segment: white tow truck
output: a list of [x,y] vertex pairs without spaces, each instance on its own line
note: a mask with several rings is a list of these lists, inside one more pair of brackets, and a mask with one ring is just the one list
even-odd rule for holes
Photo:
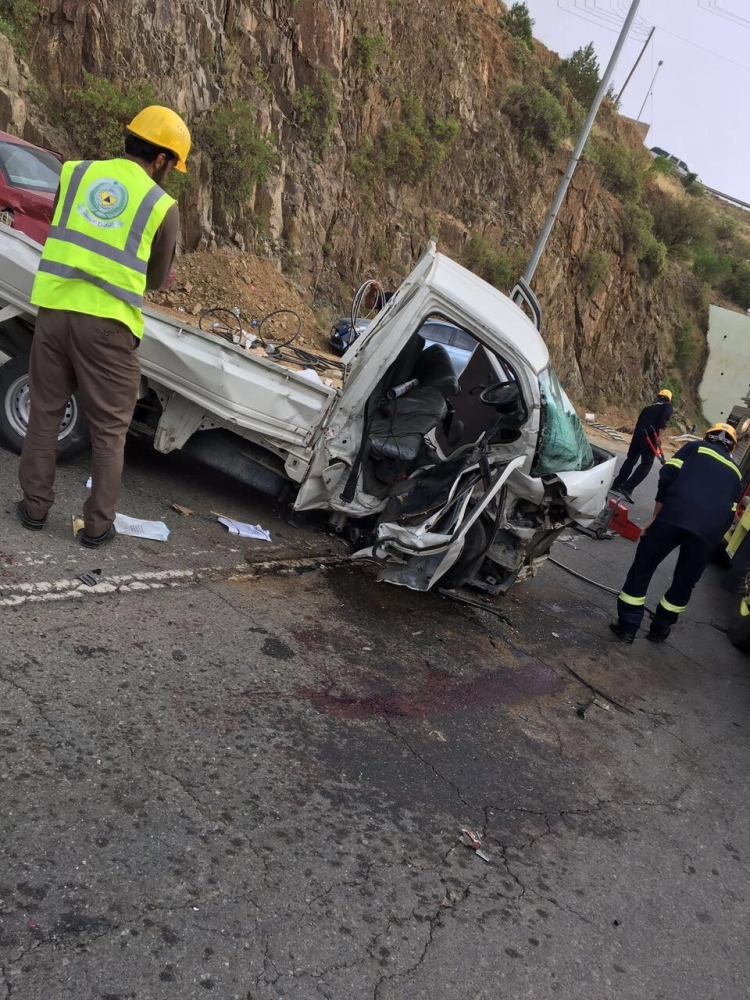
[[[180,449],[270,495],[288,499],[297,511],[325,511],[332,526],[348,538],[355,558],[377,561],[381,580],[418,590],[471,586],[496,596],[537,571],[558,534],[573,521],[586,525],[601,512],[616,469],[614,455],[588,443],[581,424],[549,364],[537,301],[523,283],[516,289],[528,311],[444,255],[432,244],[383,310],[343,356],[339,384],[300,373],[306,364],[262,355],[147,308],[145,333],[139,352],[143,377],[132,432],[151,437],[155,450],[165,453]],[[28,360],[36,315],[29,299],[42,248],[21,234],[0,224],[0,350],[10,357],[0,369],[0,440],[13,451],[21,450],[29,411]],[[61,455],[86,448],[87,438],[80,402],[73,396],[60,427]],[[460,333],[460,349],[446,347],[453,339],[439,336],[445,330]]]

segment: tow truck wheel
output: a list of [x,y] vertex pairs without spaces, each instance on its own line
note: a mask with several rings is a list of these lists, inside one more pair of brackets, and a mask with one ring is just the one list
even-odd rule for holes
[[737,592],[736,601],[728,631],[729,638],[733,645],[744,653],[750,654],[750,573],[746,573],[742,580]]
[[[17,454],[21,452],[26,434],[31,403],[29,388],[29,354],[23,354],[10,359],[0,367],[0,441],[9,449]],[[70,458],[86,450],[90,443],[88,430],[77,393],[69,400],[62,421],[58,438],[60,459]]]

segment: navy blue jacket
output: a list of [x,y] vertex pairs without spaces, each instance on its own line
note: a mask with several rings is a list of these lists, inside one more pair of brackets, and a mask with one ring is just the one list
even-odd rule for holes
[[664,504],[655,523],[665,523],[682,528],[701,538],[710,546],[715,547],[731,524],[732,514],[741,493],[741,473],[725,448],[719,444],[701,441],[687,443],[662,467],[655,501]]
[[673,413],[673,407],[671,403],[665,400],[656,402],[646,407],[640,413],[634,431],[634,438],[641,431],[652,438],[666,428]]

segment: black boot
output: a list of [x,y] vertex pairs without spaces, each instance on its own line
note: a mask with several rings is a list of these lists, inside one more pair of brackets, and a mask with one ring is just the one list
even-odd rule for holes
[[664,641],[669,637],[671,630],[671,626],[668,624],[653,619],[649,631],[646,636],[648,640],[654,643],[659,643]]
[[625,630],[619,620],[614,620],[609,623],[609,628],[619,640],[628,644],[633,644],[636,632],[630,632]]

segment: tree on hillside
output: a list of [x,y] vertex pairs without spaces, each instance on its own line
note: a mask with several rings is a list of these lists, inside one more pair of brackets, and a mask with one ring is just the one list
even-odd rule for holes
[[512,5],[502,21],[509,33],[520,40],[528,49],[533,50],[533,43],[532,30],[535,22],[531,17],[527,5],[523,0],[519,0]]
[[576,50],[567,58],[562,61],[561,71],[564,78],[574,96],[584,107],[588,107],[592,104],[600,84],[600,66],[594,50],[593,43],[589,42],[586,46]]

